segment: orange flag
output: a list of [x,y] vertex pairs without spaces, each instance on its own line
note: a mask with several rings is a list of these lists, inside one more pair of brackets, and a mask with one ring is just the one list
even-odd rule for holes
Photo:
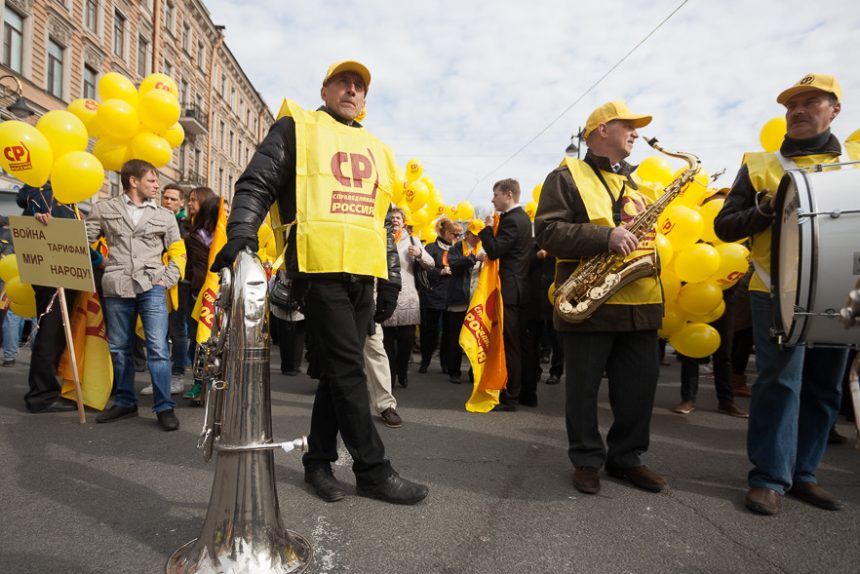
[[215,302],[220,288],[220,280],[219,275],[208,270],[212,265],[216,256],[227,242],[226,229],[227,221],[223,198],[221,198],[217,224],[209,252],[206,278],[199,294],[191,316],[198,321],[198,326],[196,338],[197,343],[205,342],[210,338],[213,319]]
[[[102,411],[108,402],[112,388],[113,370],[111,357],[108,344],[102,306],[97,293],[81,292],[78,296],[71,319],[72,324],[71,329],[82,393],[82,400],[85,405]],[[63,380],[61,396],[74,401],[76,397],[68,346],[62,355],[58,368],[58,374]]]
[[473,391],[465,406],[468,412],[488,412],[499,403],[499,391],[505,388],[507,381],[507,375],[503,336],[503,307],[498,260],[487,259],[484,263],[459,336],[459,343],[471,364],[474,377]]

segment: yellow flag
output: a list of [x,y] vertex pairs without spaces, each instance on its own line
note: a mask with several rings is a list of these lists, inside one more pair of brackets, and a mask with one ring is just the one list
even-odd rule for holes
[[[71,329],[82,393],[82,400],[85,405],[102,411],[109,400],[112,386],[113,372],[112,362],[106,335],[106,330],[101,303],[96,293],[81,292],[78,296],[73,313]],[[63,380],[61,392],[62,396],[75,401],[75,392],[68,346],[61,357],[57,373]]]
[[468,412],[488,412],[499,403],[499,391],[506,387],[507,375],[503,336],[503,308],[498,260],[487,259],[484,263],[459,336],[459,343],[471,364],[474,377],[473,391],[465,406]]
[[[184,279],[187,261],[187,255],[184,240],[173,242],[162,256],[163,263],[166,267],[169,261],[173,261],[179,269],[180,273],[180,280]],[[178,292],[179,282],[169,289],[166,294],[168,305],[168,311],[173,312],[179,309],[178,298]]]
[[198,327],[196,337],[196,343],[202,343],[210,338],[213,319],[215,301],[219,291],[220,283],[219,275],[208,270],[212,265],[216,256],[227,242],[226,229],[226,215],[223,198],[221,198],[217,224],[210,247],[207,268],[207,274],[192,312],[192,317],[198,321]]

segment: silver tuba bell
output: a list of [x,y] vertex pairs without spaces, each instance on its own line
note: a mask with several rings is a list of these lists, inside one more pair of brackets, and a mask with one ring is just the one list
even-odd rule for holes
[[210,340],[198,348],[206,363],[203,369],[212,384],[207,394],[203,428],[198,445],[207,461],[213,452],[217,453],[215,473],[209,505],[200,536],[175,551],[168,560],[165,571],[169,574],[207,573],[249,574],[254,573],[300,573],[309,565],[313,554],[311,544],[302,536],[283,527],[280,515],[274,471],[274,450],[307,450],[306,437],[276,444],[272,437],[269,363],[270,345],[267,305],[267,276],[257,257],[248,250],[242,250],[231,267],[221,271],[221,289],[216,303]]

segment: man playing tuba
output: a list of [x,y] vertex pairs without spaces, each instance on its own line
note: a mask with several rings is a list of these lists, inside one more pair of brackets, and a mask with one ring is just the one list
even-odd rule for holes
[[[387,215],[396,172],[393,152],[355,121],[364,109],[371,77],[367,67],[353,60],[331,64],[321,86],[322,107],[308,112],[287,99],[278,118],[238,181],[227,229],[228,241],[213,263],[213,272],[230,264],[245,246],[257,251],[257,230],[270,207],[280,249],[286,239],[283,262],[292,280],[293,294],[302,304],[321,377],[313,406],[308,452],[304,456],[305,480],[325,502],[343,499],[346,488],[334,476],[330,465],[336,460],[338,431],[353,459],[358,494],[398,504],[415,504],[427,496],[428,487],[400,478],[386,458],[384,446],[371,420],[362,351],[372,321],[380,323],[393,314],[400,289],[399,261]],[[373,302],[374,280],[378,282],[376,307]]]

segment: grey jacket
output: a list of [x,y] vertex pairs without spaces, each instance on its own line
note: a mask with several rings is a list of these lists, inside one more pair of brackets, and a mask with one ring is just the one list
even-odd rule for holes
[[126,207],[127,196],[123,194],[117,197],[97,202],[86,220],[88,241],[93,242],[103,233],[108,244],[109,253],[102,281],[103,292],[106,297],[134,298],[136,294],[148,291],[161,280],[166,290],[177,283],[180,277],[180,270],[172,260],[165,266],[162,262],[162,255],[172,243],[182,240],[174,214],[165,208],[146,209],[137,225],[133,226]]

